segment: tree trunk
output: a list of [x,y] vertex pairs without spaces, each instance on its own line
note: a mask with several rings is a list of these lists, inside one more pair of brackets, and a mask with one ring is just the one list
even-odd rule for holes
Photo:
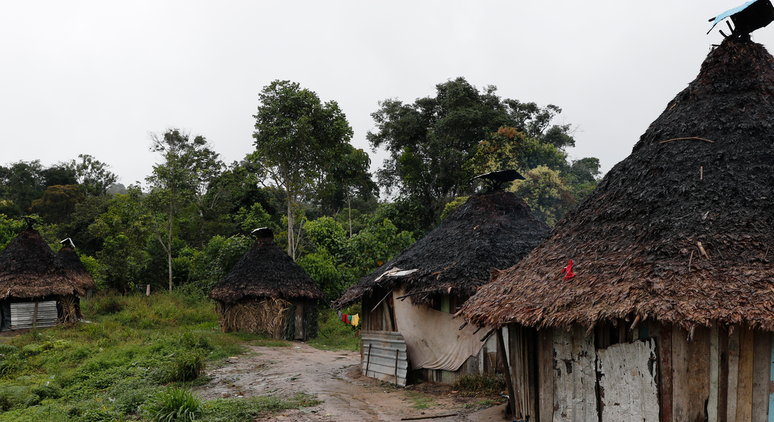
[[288,189],[287,194],[287,200],[288,204],[287,208],[288,216],[288,254],[295,262],[294,245],[294,236],[293,232],[294,222],[294,214],[292,197]]
[[352,223],[351,208],[350,195],[349,190],[347,185],[345,185],[346,192],[347,196],[348,209],[349,225],[349,236],[351,239],[352,235]]

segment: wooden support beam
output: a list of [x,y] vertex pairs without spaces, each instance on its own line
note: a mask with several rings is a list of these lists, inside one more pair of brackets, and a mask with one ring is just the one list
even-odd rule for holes
[[753,370],[752,416],[752,421],[765,421],[768,419],[769,407],[769,397],[770,385],[769,381],[771,350],[770,340],[771,336],[769,332],[761,330],[754,330]]
[[754,334],[753,330],[741,325],[740,330],[738,383],[737,392],[737,405],[736,422],[752,422],[753,371]]
[[553,384],[554,370],[555,365],[553,347],[553,334],[551,328],[545,328],[538,331],[538,388],[539,406],[538,410],[539,418],[539,422],[553,422],[553,392],[554,388]]
[[502,333],[502,329],[496,329],[497,342],[498,346],[498,351],[504,358],[505,375],[506,383],[509,393],[509,402],[511,414],[515,416],[521,413],[520,409],[516,410],[516,397],[508,361],[508,355],[506,354],[503,336]]
[[709,398],[707,408],[708,418],[708,422],[719,422],[718,413],[719,376],[720,366],[719,341],[719,331],[717,323],[714,323],[710,329],[710,348],[709,371],[710,375],[709,388]]
[[661,328],[660,336],[658,344],[659,358],[659,375],[661,410],[660,416],[662,421],[667,422],[672,422],[672,387],[673,383],[672,352],[672,326],[668,324],[663,324]]
[[731,326],[729,330],[733,329],[729,336],[728,345],[728,398],[726,422],[737,422],[737,406],[738,388],[739,374],[740,352],[740,334],[741,328],[738,326]]

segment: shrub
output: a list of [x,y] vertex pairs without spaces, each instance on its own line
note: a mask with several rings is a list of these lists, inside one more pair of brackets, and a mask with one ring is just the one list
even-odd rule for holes
[[155,395],[153,400],[146,409],[146,411],[151,420],[158,422],[184,422],[193,421],[202,415],[203,411],[202,401],[191,392],[185,389],[177,388],[172,388],[160,391]]
[[169,382],[182,382],[195,380],[201,373],[204,369],[206,364],[204,355],[201,351],[193,350],[191,351],[182,351],[176,355],[167,374],[166,381]]

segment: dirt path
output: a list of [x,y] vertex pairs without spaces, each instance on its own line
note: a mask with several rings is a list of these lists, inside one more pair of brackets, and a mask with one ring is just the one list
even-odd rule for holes
[[430,383],[424,383],[417,387],[399,388],[359,375],[359,352],[321,351],[299,342],[294,342],[291,347],[267,347],[249,346],[250,352],[229,359],[219,367],[209,369],[207,374],[213,378],[209,383],[196,389],[198,396],[208,399],[233,396],[249,397],[264,395],[288,397],[300,392],[315,395],[324,403],[314,407],[285,412],[265,420],[288,421],[328,421],[332,422],[397,421],[413,418],[454,414],[454,416],[426,419],[440,422],[503,421],[503,404],[480,410],[482,398],[457,397],[448,386]]

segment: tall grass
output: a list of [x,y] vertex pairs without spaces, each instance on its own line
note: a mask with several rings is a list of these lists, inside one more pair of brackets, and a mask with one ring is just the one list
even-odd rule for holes
[[[82,311],[88,321],[70,326],[32,330],[0,341],[0,421],[89,421],[132,420],[140,417],[155,418],[148,412],[164,400],[163,393],[172,396],[167,403],[174,408],[175,403],[194,406],[193,398],[184,395],[189,387],[205,381],[201,376],[206,365],[245,351],[243,335],[235,333],[224,334],[219,329],[213,303],[206,298],[174,293],[160,293],[150,296],[104,296],[81,301]],[[202,420],[226,420],[208,413],[208,409],[235,407],[234,414],[259,414],[272,411],[259,401],[227,402],[200,402],[200,412],[182,411],[169,420],[181,420],[189,416]],[[313,399],[295,400],[279,400],[279,409],[302,405]],[[159,411],[153,414],[173,414]]]
[[323,350],[339,350],[360,351],[360,342],[359,329],[344,323],[338,318],[336,311],[330,308],[321,308],[319,318],[319,329],[317,337],[308,341],[310,346]]

